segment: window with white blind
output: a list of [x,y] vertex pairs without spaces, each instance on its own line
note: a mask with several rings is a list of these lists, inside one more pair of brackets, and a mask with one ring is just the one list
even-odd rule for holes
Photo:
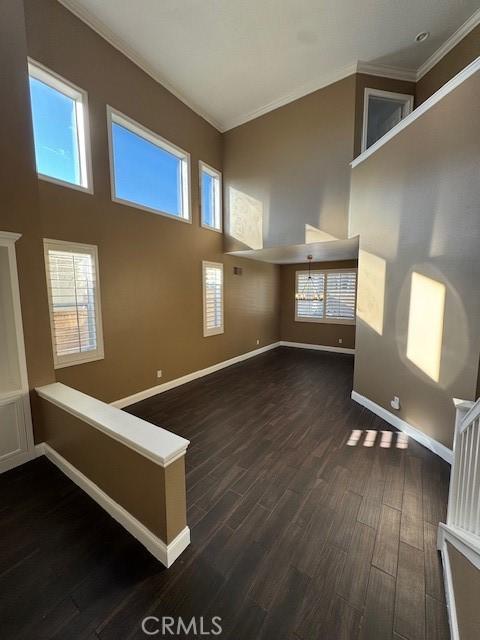
[[310,274],[311,278],[309,282],[309,271],[296,271],[295,310],[295,321],[318,322],[344,324],[354,324],[356,312],[356,270],[312,270]]
[[204,337],[224,333],[224,319],[223,264],[203,261],[203,311]]
[[98,271],[98,255],[96,246],[52,240],[44,240],[44,246],[54,362],[55,369],[104,358]]

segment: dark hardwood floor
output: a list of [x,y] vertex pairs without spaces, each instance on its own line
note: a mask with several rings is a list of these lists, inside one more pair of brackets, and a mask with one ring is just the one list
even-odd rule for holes
[[[44,458],[0,476],[0,638],[20,640],[65,639],[107,640],[146,639],[140,625],[144,616],[204,617],[206,631],[213,616],[222,617],[223,634],[215,637],[243,640],[355,639],[440,640],[449,638],[440,562],[435,546],[436,524],[445,517],[449,469],[439,458],[411,440],[405,449],[398,448],[395,430],[350,399],[353,366],[350,356],[281,348],[148,400],[131,408],[131,412],[192,440],[187,453],[188,516],[193,543],[169,570],[163,569],[144,548]],[[354,429],[363,430],[356,446],[346,445]],[[372,447],[364,446],[366,429],[376,436]]]

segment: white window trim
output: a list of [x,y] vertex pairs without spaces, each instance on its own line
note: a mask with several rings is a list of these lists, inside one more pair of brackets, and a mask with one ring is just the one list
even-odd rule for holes
[[93,178],[91,158],[91,149],[89,119],[88,96],[87,92],[35,60],[28,58],[28,71],[29,75],[75,101],[77,129],[77,140],[79,152],[80,177],[81,181],[79,185],[37,172],[38,178],[51,183],[81,191],[86,193],[93,194]]
[[[218,170],[212,167],[206,163],[200,160],[199,163],[199,175],[200,197],[200,207],[201,225],[202,227],[219,233],[223,233],[223,217],[222,196],[223,190],[222,177],[222,173]],[[204,220],[202,207],[203,195],[203,186],[202,173],[206,173],[214,178],[218,179],[218,194],[216,194],[216,205],[218,208],[218,213],[219,227],[212,226],[205,223]]]
[[[54,365],[55,369],[96,361],[104,359],[103,325],[102,320],[102,313],[98,256],[98,249],[96,245],[92,245],[76,243],[51,239],[44,239],[44,254],[46,273],[50,324]],[[88,252],[94,259],[96,275],[96,314],[95,316],[97,347],[95,351],[76,354],[71,354],[64,356],[58,356],[56,352],[53,311],[53,304],[51,292],[50,272],[48,250],[50,249],[77,252]]]
[[[190,168],[190,154],[186,151],[167,140],[158,134],[150,130],[107,104],[107,122],[111,191],[111,198],[113,202],[137,209],[164,216],[171,219],[191,224],[191,191]],[[112,123],[119,124],[133,133],[175,156],[181,160],[182,202],[182,217],[117,197],[115,191],[115,180],[113,146]]]
[[404,118],[412,112],[414,103],[414,95],[392,92],[370,88],[365,88],[364,93],[364,99],[363,120],[362,131],[361,152],[366,151],[368,118],[369,100],[370,96],[401,100],[404,102],[402,110],[402,119]]
[[[347,319],[325,318],[318,318],[310,316],[298,316],[298,301],[295,297],[295,321],[298,322],[334,324],[356,325],[356,310],[355,312],[355,318],[352,320]],[[325,274],[324,291],[324,314],[325,316],[327,288],[327,274],[332,273],[339,273],[343,272],[348,273],[356,273],[355,304],[355,311],[356,309],[357,296],[358,278],[358,272],[357,268],[344,268],[342,269],[311,269],[311,274]],[[298,274],[303,273],[308,273],[308,269],[303,269],[295,272],[295,290],[294,295],[296,295],[298,287]]]
[[[221,263],[205,261],[202,261],[202,275],[203,319],[203,336],[207,337],[224,333],[224,265]],[[222,273],[222,298],[221,321],[221,326],[213,329],[208,329],[206,321],[206,267],[220,268]]]

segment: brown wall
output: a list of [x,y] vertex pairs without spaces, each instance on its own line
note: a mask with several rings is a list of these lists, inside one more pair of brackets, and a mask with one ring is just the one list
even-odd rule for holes
[[452,577],[459,631],[461,640],[477,640],[480,636],[480,611],[479,607],[480,599],[480,571],[472,564],[454,546],[447,542],[449,559],[451,567]]
[[361,147],[363,123],[364,97],[365,88],[369,88],[412,95],[415,95],[415,83],[388,78],[363,74],[356,74],[356,81],[355,108],[355,129],[354,152],[355,157],[361,153]]
[[[264,247],[305,242],[305,224],[309,224],[339,238],[346,238],[350,172],[349,165],[353,152],[355,105],[355,75],[328,86],[234,129],[224,135],[225,146],[224,161],[225,205],[228,215],[229,189],[234,188],[260,201],[263,205]],[[236,248],[232,242],[228,248]]]
[[[307,269],[307,264],[302,264],[281,265],[281,292],[280,296],[281,312],[281,340],[285,341],[355,349],[355,325],[307,322],[301,322],[295,321],[295,271]],[[328,269],[357,268],[357,260],[348,260],[344,261],[312,263],[312,269]],[[342,339],[342,343],[339,343],[338,339]]]
[[186,526],[186,506],[184,456],[163,468],[140,454],[45,400],[40,399],[39,406],[40,439],[46,442],[77,469],[167,544],[171,542]]
[[4,91],[0,103],[0,230],[21,233],[22,237],[16,244],[19,280],[29,379],[31,387],[52,382],[54,377],[48,317],[46,286],[43,262],[43,251],[38,203],[37,177],[34,168],[34,156],[31,120],[28,108],[27,57],[23,4],[20,0],[2,0],[0,27],[0,53],[2,84],[9,89]]
[[[451,448],[454,423],[453,398],[474,399],[480,349],[480,298],[477,291],[480,278],[480,262],[478,258],[480,183],[478,179],[478,159],[480,155],[480,125],[478,119],[478,106],[480,102],[480,74],[477,73],[405,129],[352,171],[351,206],[351,231],[360,235],[358,299],[364,307],[364,319],[357,317],[356,355],[354,389],[389,410],[392,397],[398,394],[401,404],[400,417]],[[416,271],[445,285],[446,297],[442,339],[440,377],[438,382],[431,379],[406,357],[411,271]],[[372,326],[371,314],[382,309],[378,298],[383,298],[384,309],[381,336]],[[386,269],[385,285],[381,282],[382,264]]]
[[434,93],[449,80],[480,55],[480,25],[476,27],[464,38],[446,55],[427,73],[417,82],[416,89],[416,104],[417,106],[423,102]]
[[[25,4],[28,50],[30,56],[88,92],[91,135],[94,195],[38,180],[39,210],[31,214],[40,218],[40,236],[98,245],[105,349],[105,360],[56,370],[56,379],[105,401],[111,401],[254,349],[277,340],[279,333],[277,304],[279,273],[278,267],[224,256],[222,235],[200,227],[199,206],[198,161],[202,159],[213,166],[222,169],[222,138],[217,131],[54,0],[27,0]],[[191,153],[192,210],[193,222],[188,224],[111,202],[106,117],[107,103]],[[225,266],[225,334],[203,338],[201,272],[202,259],[223,262]],[[22,116],[22,134],[31,149],[28,101],[24,86],[23,96],[15,108]],[[34,348],[50,351],[50,338],[43,335],[32,345],[32,337],[27,335],[30,364],[35,360]],[[38,281],[35,288],[43,303],[46,291],[41,260],[37,259],[36,270]],[[48,323],[46,306],[35,303],[31,310],[42,326]],[[17,71],[17,82],[26,83],[26,68]],[[232,276],[233,265],[243,265],[243,276]],[[16,142],[11,134],[6,155],[11,156]],[[156,378],[157,369],[164,371],[162,381]],[[30,175],[33,190],[37,188],[37,180]]]

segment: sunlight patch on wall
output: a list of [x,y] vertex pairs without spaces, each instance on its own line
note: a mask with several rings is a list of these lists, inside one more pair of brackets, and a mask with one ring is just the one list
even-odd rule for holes
[[232,187],[229,187],[229,232],[232,237],[252,249],[263,249],[263,203],[259,200],[240,191]]
[[367,324],[381,336],[383,333],[386,268],[386,261],[382,258],[366,251],[360,249],[359,258],[357,304],[357,316]]
[[439,382],[444,319],[446,288],[444,284],[413,271],[411,281],[411,286],[406,356],[413,363],[435,382]]
[[340,239],[335,236],[321,230],[309,224],[305,224],[305,244],[320,242],[338,241]]

